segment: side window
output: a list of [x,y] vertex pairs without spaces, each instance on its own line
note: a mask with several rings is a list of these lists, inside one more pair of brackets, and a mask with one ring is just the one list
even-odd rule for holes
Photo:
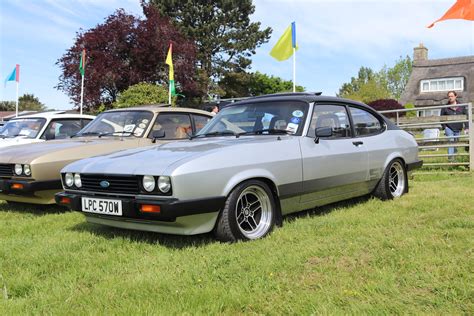
[[201,115],[194,115],[193,113],[192,117],[193,116],[195,127],[195,133],[196,133],[202,129],[210,120],[211,118]]
[[83,124],[81,119],[73,120],[75,119],[59,119],[57,120],[52,120],[47,127],[41,138],[42,139],[50,140],[55,139],[64,139],[69,138],[79,132],[83,128]]
[[153,131],[158,130],[163,130],[165,133],[165,137],[161,139],[183,139],[187,137],[192,134],[192,130],[190,118],[189,114],[177,113],[160,113],[157,118],[150,134],[149,137],[151,137]]
[[378,133],[382,131],[383,127],[380,121],[372,114],[365,110],[357,108],[351,107],[350,106],[350,110],[354,126],[356,136],[363,136],[370,135]]
[[312,116],[309,130],[307,136],[315,138],[315,132],[316,128],[325,127],[331,127],[333,136],[330,138],[338,138],[351,137],[351,130],[349,121],[345,106],[341,105],[315,105]]

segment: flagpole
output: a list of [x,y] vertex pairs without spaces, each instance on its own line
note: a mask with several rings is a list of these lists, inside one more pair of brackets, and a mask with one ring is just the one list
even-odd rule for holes
[[19,83],[17,80],[16,85],[16,117],[18,117],[19,105]]
[[80,108],[80,113],[82,116],[83,112],[83,100],[84,84],[84,75],[82,75],[81,89],[81,93]]
[[169,104],[172,105],[171,102],[171,84],[169,84]]
[[293,48],[293,92],[296,92],[296,61],[296,50],[294,46]]

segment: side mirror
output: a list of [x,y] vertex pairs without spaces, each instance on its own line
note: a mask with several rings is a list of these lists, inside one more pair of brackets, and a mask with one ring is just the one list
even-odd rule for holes
[[333,135],[331,127],[320,127],[315,129],[315,143],[319,143],[319,139],[322,137],[330,137]]
[[164,138],[165,136],[165,131],[161,129],[160,130],[156,130],[152,132],[152,142],[155,143],[156,141],[156,139],[160,138]]

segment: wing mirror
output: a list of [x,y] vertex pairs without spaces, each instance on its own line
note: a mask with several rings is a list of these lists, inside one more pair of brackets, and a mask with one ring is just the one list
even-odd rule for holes
[[152,133],[152,143],[155,143],[156,141],[156,139],[160,138],[164,138],[165,136],[165,131],[161,129],[159,130],[154,130]]
[[322,136],[323,138],[327,137],[331,137],[333,135],[331,127],[320,127],[315,129],[315,139],[314,141],[317,145],[319,142],[319,140]]

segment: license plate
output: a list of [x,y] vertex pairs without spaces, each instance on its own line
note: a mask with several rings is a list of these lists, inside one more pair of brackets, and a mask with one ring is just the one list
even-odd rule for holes
[[82,197],[82,211],[84,212],[101,214],[117,216],[122,216],[122,200],[100,199],[96,198]]

